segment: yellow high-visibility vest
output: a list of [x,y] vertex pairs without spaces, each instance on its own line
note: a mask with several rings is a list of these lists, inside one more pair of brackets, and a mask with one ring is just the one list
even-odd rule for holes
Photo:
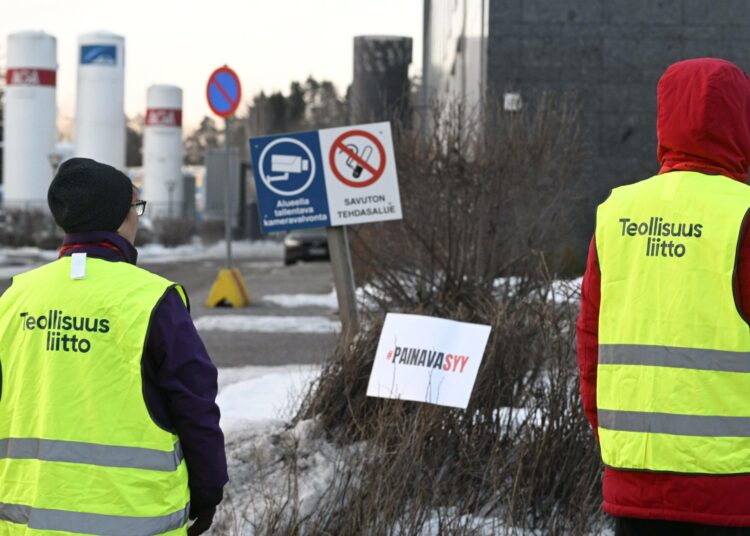
[[597,211],[596,243],[601,273],[597,391],[599,434],[603,463],[614,468],[700,474],[727,474],[750,473],[750,327],[742,315],[733,287],[741,229],[750,208],[750,187],[727,177],[689,172],[671,172],[614,190]]
[[[189,499],[188,476],[178,437],[154,423],[144,400],[141,361],[153,310],[173,283],[127,263],[85,258],[85,278],[72,279],[71,257],[65,257],[14,278],[13,284],[0,299],[0,368],[3,380],[0,389],[0,534],[100,534],[117,535],[186,534]],[[185,301],[184,290],[176,286]]]

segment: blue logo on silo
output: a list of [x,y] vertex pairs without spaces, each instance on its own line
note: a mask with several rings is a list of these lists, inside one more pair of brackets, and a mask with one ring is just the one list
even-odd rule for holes
[[117,65],[117,55],[116,46],[112,45],[83,45],[81,49],[80,63],[83,65],[91,64],[98,65]]

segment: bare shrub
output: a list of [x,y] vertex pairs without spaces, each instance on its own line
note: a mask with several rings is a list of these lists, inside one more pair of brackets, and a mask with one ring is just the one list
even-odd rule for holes
[[[268,451],[258,447],[257,429],[229,439],[231,495],[250,499],[228,501],[217,521],[216,533],[270,535],[345,534],[527,534],[598,534],[607,522],[600,512],[600,467],[596,446],[580,405],[573,342],[576,289],[542,281],[542,274],[535,274],[536,282],[513,280],[496,290],[507,297],[472,314],[478,320],[492,324],[492,334],[467,411],[410,402],[369,398],[365,394],[383,320],[376,316],[350,347],[340,346],[311,390],[296,419],[288,429],[263,440],[277,447]],[[305,497],[307,480],[319,480],[310,473],[315,464],[310,458],[319,454],[329,459],[331,477],[312,505]],[[308,434],[295,435],[294,430],[302,425],[310,429]]]
[[220,219],[207,219],[198,223],[197,227],[199,236],[203,244],[212,244],[224,239],[225,237],[225,231],[224,220]]
[[[467,411],[413,403],[368,398],[365,394],[381,328],[379,320],[357,338],[351,348],[342,348],[327,366],[299,418],[316,417],[325,435],[344,445],[366,440],[367,449],[355,463],[344,464],[354,473],[355,489],[337,490],[334,495],[350,495],[338,517],[326,521],[331,533],[394,533],[396,525],[407,534],[418,534],[441,511],[446,534],[474,534],[476,519],[492,518],[493,530],[514,528],[539,530],[546,534],[585,534],[601,527],[598,451],[580,405],[574,345],[575,306],[567,301],[575,298],[576,290],[562,292],[550,282],[515,281],[498,291],[510,294],[494,304],[488,303],[469,313],[453,310],[452,318],[490,323],[493,330]],[[405,312],[425,312],[406,308]]]
[[170,247],[189,243],[195,231],[195,225],[191,219],[170,217],[168,218],[160,218],[154,221],[154,228],[157,241],[165,246]]
[[[432,110],[430,137],[424,140],[420,129],[406,129],[396,122],[394,129],[399,181],[404,217],[403,222],[355,227],[352,233],[353,260],[360,276],[375,270],[378,279],[391,270],[418,272],[421,280],[438,271],[452,288],[462,286],[461,278],[466,275],[471,282],[488,281],[508,272],[511,265],[518,271],[518,263],[534,250],[543,252],[553,271],[559,273],[567,267],[572,243],[571,232],[578,217],[579,173],[585,157],[583,133],[580,128],[579,111],[573,96],[543,96],[537,102],[519,112],[505,113],[501,102],[489,98],[481,114],[457,104],[437,103]],[[429,288],[420,287],[426,302],[437,301]]]
[[[574,339],[579,290],[554,280],[559,264],[549,270],[546,260],[567,243],[568,221],[575,194],[574,179],[583,154],[576,109],[565,99],[546,98],[514,115],[504,114],[497,105],[488,104],[483,119],[466,128],[466,111],[451,105],[435,107],[432,138],[423,141],[415,132],[397,129],[398,160],[404,221],[358,228],[352,237],[359,277],[375,307],[364,311],[363,328],[350,345],[342,342],[303,402],[295,422],[314,421],[320,437],[341,447],[335,477],[314,511],[301,513],[297,507],[299,466],[293,454],[284,463],[289,485],[274,496],[263,519],[253,525],[255,534],[493,534],[532,530],[545,534],[596,534],[607,522],[600,512],[600,464],[596,446],[580,403]],[[368,398],[365,394],[383,322],[383,311],[423,314],[491,325],[492,331],[468,408],[460,410],[418,403]]]
[[5,246],[14,247],[34,246],[44,249],[57,249],[62,243],[64,233],[55,223],[49,211],[41,208],[31,208],[27,209],[15,208],[4,208],[0,214],[0,244]]
[[148,219],[146,224],[143,219],[141,219],[139,225],[137,233],[135,237],[134,246],[137,248],[156,242],[157,239],[154,226]]

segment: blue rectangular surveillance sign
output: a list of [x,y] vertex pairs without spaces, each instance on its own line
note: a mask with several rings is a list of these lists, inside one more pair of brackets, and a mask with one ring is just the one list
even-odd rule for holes
[[326,227],[330,225],[329,212],[321,154],[319,135],[317,131],[253,138],[249,140],[258,201],[261,229],[265,233],[301,228]]

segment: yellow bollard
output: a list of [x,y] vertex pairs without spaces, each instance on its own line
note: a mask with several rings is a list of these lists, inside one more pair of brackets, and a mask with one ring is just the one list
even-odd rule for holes
[[230,305],[235,308],[244,307],[250,305],[251,301],[250,295],[246,284],[237,268],[227,269],[225,268],[220,270],[217,277],[210,290],[206,304],[209,307],[214,307],[226,305]]

